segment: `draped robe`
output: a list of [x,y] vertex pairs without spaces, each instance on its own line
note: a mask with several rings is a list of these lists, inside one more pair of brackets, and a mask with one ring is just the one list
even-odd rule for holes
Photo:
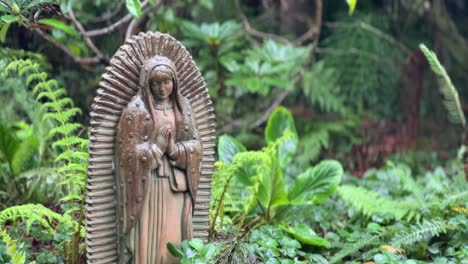
[[158,119],[154,121],[144,96],[139,92],[123,110],[118,126],[116,138],[114,165],[118,187],[117,194],[118,198],[119,258],[119,263],[149,263],[154,264],[165,263],[178,263],[177,259],[171,256],[166,247],[167,241],[177,244],[186,239],[191,239],[192,235],[191,219],[201,170],[200,164],[202,156],[200,139],[195,123],[190,104],[187,99],[180,96],[182,110],[175,106],[172,110],[175,117],[175,141],[178,155],[173,161],[166,153],[158,167],[150,146],[155,143],[155,129]]

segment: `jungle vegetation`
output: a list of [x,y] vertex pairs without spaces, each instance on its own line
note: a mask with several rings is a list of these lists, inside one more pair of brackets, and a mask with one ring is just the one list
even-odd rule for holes
[[0,0],[0,263],[86,263],[84,218],[89,113],[101,76],[117,48],[133,35],[150,30],[171,34],[188,47],[207,83],[216,113],[217,133],[216,169],[213,175],[209,241],[194,239],[178,245],[168,244],[171,253],[188,263],[468,263],[468,200],[465,109],[468,95],[465,85],[468,81],[468,3],[463,0],[327,0],[118,0]]

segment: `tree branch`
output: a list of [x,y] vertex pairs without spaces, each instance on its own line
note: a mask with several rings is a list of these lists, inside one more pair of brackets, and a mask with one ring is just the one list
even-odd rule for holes
[[76,18],[72,9],[70,9],[69,14],[70,18],[80,32],[81,36],[82,36],[85,42],[96,55],[99,58],[108,63],[109,59],[104,57],[103,53],[98,49],[90,38],[90,37],[86,35],[86,31],[83,26]]
[[35,32],[47,41],[57,48],[61,50],[66,54],[73,59],[74,62],[78,63],[83,66],[92,64],[96,64],[101,62],[101,58],[97,56],[93,57],[87,57],[83,58],[77,56],[72,52],[63,44],[58,42],[45,33],[40,30],[41,29],[33,28],[34,33]]
[[243,12],[240,5],[239,0],[235,1],[238,12],[243,24],[244,30],[248,33],[254,36],[264,39],[273,39],[279,42],[290,44],[290,41],[285,38],[272,34],[259,31],[253,28],[252,27],[248,19],[244,13]]
[[92,22],[97,23],[98,23],[110,20],[111,19],[118,14],[124,5],[125,1],[126,0],[121,0],[118,5],[116,9],[110,13],[106,13],[103,15],[99,17],[92,19]]
[[[130,21],[133,17],[131,14],[128,14],[122,18],[109,26],[99,29],[91,30],[87,32],[86,31],[86,36],[91,37],[93,37],[107,34],[112,32],[124,24]],[[142,4],[142,10],[148,4],[148,0],[144,0]]]
[[[126,34],[125,36],[125,40],[129,39],[135,32],[135,31],[139,24],[142,20],[149,12],[152,8],[150,7],[148,7],[143,10],[141,15],[138,19],[134,18],[132,20],[127,28]],[[155,5],[155,7],[158,7],[161,2],[161,0],[158,0]]]

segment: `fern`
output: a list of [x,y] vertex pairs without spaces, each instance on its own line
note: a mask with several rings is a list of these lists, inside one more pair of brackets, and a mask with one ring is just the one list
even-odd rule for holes
[[448,113],[448,118],[452,123],[461,125],[463,127],[465,126],[466,122],[457,91],[445,69],[438,59],[435,53],[429,50],[424,44],[420,44],[420,48],[425,56],[430,65],[433,72],[437,75],[440,93],[442,94],[444,100],[443,103]]
[[11,259],[12,264],[24,264],[26,261],[26,256],[24,252],[21,252],[22,246],[23,245],[18,245],[16,240],[11,239],[11,238],[5,230],[0,229],[0,236],[5,244],[6,246],[7,252]]
[[[43,102],[42,109],[47,111],[43,116],[43,121],[51,122],[56,126],[49,133],[49,138],[55,141],[52,146],[58,149],[60,153],[55,162],[63,162],[62,166],[58,171],[62,176],[63,180],[60,183],[66,186],[69,194],[61,200],[67,203],[67,209],[63,215],[58,214],[51,211],[44,207],[43,208],[29,204],[17,207],[8,208],[11,217],[20,216],[29,227],[35,221],[39,221],[42,226],[49,228],[48,221],[50,216],[57,221],[68,224],[72,223],[71,228],[73,231],[72,239],[64,243],[63,247],[65,258],[70,262],[76,262],[79,258],[80,245],[83,241],[84,233],[84,199],[86,175],[86,161],[88,154],[84,151],[89,141],[76,136],[76,132],[82,125],[72,122],[72,118],[77,114],[82,112],[80,109],[73,106],[73,102],[70,98],[65,96],[66,93],[64,88],[60,88],[57,81],[52,79],[47,79],[47,74],[40,71],[40,65],[29,59],[12,61],[5,68],[5,74],[17,73],[21,77],[25,77],[28,85],[33,86],[32,94],[36,96],[36,100]],[[75,219],[78,215],[78,219],[73,222],[69,219]]]
[[[212,197],[210,203],[210,237],[213,235],[215,230],[219,230],[222,228],[224,215],[224,203],[228,187],[233,175],[234,174],[227,174],[225,168],[226,164],[222,162],[216,162],[217,171],[213,174],[211,188],[212,186]],[[221,220],[219,226],[217,226],[217,220],[219,219]]]
[[338,83],[338,76],[333,68],[324,66],[324,61],[320,61],[315,63],[311,70],[305,73],[303,79],[303,94],[309,99],[309,103],[324,112],[334,112],[342,114],[345,114],[348,110],[344,104],[344,97],[340,90],[340,87]]
[[16,61],[22,59],[29,59],[37,62],[42,66],[46,68],[50,68],[50,64],[47,61],[46,57],[42,54],[29,51],[25,51],[25,50],[2,47],[0,49],[0,60],[4,60],[7,62]]
[[445,222],[440,220],[434,219],[435,220],[430,220],[415,224],[404,230],[397,233],[390,243],[397,248],[409,246],[413,244],[432,237],[437,236],[442,233],[446,233],[450,226],[445,223]]
[[374,192],[361,187],[344,185],[337,188],[337,192],[340,197],[354,208],[369,217],[378,214],[388,214],[397,220],[401,220],[405,217],[410,219],[418,215],[417,209],[418,205],[407,201],[393,201],[385,198]]
[[357,252],[363,248],[369,246],[373,246],[380,245],[382,240],[382,238],[385,234],[385,232],[380,232],[376,234],[366,234],[361,237],[358,242],[349,243],[344,245],[343,249],[342,249],[338,252],[329,260],[329,263],[332,264],[337,262],[344,258],[353,254]]
[[52,224],[55,221],[66,224],[71,226],[71,221],[70,217],[66,215],[64,216],[53,211],[47,208],[40,204],[28,204],[24,205],[13,206],[8,208],[0,212],[0,225],[2,226],[9,221],[16,223],[20,220],[25,223],[27,233],[29,233],[31,226],[35,223],[39,223],[43,227],[47,229],[51,232],[55,231]]

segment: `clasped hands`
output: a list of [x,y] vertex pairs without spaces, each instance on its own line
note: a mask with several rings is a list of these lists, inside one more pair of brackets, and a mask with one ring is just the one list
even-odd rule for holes
[[161,174],[162,172],[162,159],[163,155],[166,154],[170,157],[175,153],[176,149],[175,142],[173,137],[173,133],[172,129],[170,125],[162,126],[158,131],[156,138],[156,144],[151,144],[151,151],[155,159],[156,163],[155,168],[159,168]]

